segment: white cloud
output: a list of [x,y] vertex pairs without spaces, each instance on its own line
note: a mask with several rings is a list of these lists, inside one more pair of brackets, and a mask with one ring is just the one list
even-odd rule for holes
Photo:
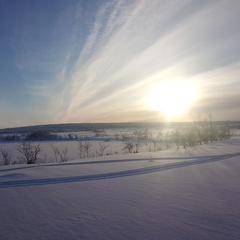
[[[231,65],[240,59],[234,54],[234,50],[239,50],[238,45],[240,38],[237,24],[240,20],[238,12],[239,2],[235,0],[227,1],[175,1],[161,1],[157,0],[147,1],[122,1],[114,1],[102,2],[93,22],[89,20],[90,31],[84,43],[79,38],[79,33],[83,27],[80,23],[82,10],[80,4],[77,9],[69,48],[63,63],[63,67],[56,82],[49,86],[48,92],[53,95],[50,102],[51,110],[56,117],[56,121],[89,121],[89,119],[103,119],[104,112],[116,112],[130,109],[140,110],[143,99],[156,83],[166,78],[184,78],[193,79],[210,91],[213,86],[208,82],[220,84],[215,88],[220,89],[222,83],[228,81],[235,74],[233,69],[226,70],[226,66]],[[223,75],[214,73],[217,69],[222,69]],[[141,110],[146,110],[144,105]],[[214,78],[209,77],[215,74]]]

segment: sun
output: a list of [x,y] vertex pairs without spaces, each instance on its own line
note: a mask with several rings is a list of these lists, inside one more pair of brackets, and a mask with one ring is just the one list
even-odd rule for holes
[[160,111],[160,112],[168,117],[177,116],[177,115],[181,115],[188,111],[188,110],[193,103],[196,97],[195,88],[194,82],[181,80],[177,80],[175,81],[171,81],[165,82],[159,85],[151,92],[150,93],[146,100],[147,103],[150,108]]

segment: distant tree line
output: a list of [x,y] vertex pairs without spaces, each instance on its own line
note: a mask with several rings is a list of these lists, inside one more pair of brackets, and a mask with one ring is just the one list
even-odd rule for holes
[[148,151],[159,151],[168,149],[175,146],[178,148],[183,147],[185,150],[187,147],[191,147],[203,144],[211,143],[218,140],[229,139],[231,136],[231,131],[230,126],[226,123],[219,123],[215,121],[211,115],[207,116],[209,117],[195,119],[194,122],[186,126],[181,126],[171,129],[167,130],[163,129],[153,133],[146,129],[142,131],[136,131],[131,134],[125,134],[121,136],[121,140],[124,146],[123,150],[130,153],[138,153],[143,146]]
[[[86,138],[84,139],[89,139],[89,137],[87,136],[78,136],[78,134],[74,133],[68,133],[63,136],[49,131],[38,130],[40,131],[35,131],[28,133],[22,134],[1,134],[0,136],[0,140],[5,141],[36,141],[55,140],[76,140]],[[94,130],[96,139],[97,138],[102,138],[106,135],[104,135],[104,131],[100,131]]]
[[0,140],[5,141],[19,141],[21,139],[19,135],[15,134],[9,134],[7,135],[4,134],[0,135]]
[[53,134],[47,131],[37,131],[33,132],[29,134],[27,134],[26,138],[24,139],[28,141],[32,141],[39,140],[37,141],[46,140],[56,139],[57,138],[57,134]]
[[[168,149],[172,147],[182,148],[186,149],[186,148],[209,143],[220,140],[231,138],[231,130],[229,124],[216,122],[210,114],[208,117],[202,118],[195,118],[193,122],[186,125],[178,126],[171,129],[161,129],[153,132],[146,129],[142,130],[138,130],[128,134],[118,135],[115,136],[116,140],[122,141],[123,146],[122,151],[129,153],[137,153],[141,151],[160,151]],[[42,150],[39,143],[34,144],[32,141],[36,141],[56,139],[58,138],[57,134],[53,134],[46,131],[36,131],[26,135],[25,139],[21,139],[18,135],[4,136],[11,141],[14,140],[22,140],[17,149],[20,154],[17,161],[12,161],[12,151],[5,149],[0,149],[0,165],[8,165],[13,163],[22,162],[29,164],[33,164],[39,162],[47,162],[47,155],[44,160],[39,158],[39,154]],[[113,153],[106,153],[106,149],[110,146],[103,142],[100,142],[97,151],[96,149],[94,154],[92,150],[92,145],[90,141],[86,141],[86,137],[70,133],[66,136],[68,140],[77,139],[77,150],[76,154],[80,159],[97,156],[102,156],[111,154]],[[50,142],[49,146],[52,150],[54,157],[49,160],[56,162],[66,162],[69,160],[68,155],[68,149],[66,146],[61,148]]]

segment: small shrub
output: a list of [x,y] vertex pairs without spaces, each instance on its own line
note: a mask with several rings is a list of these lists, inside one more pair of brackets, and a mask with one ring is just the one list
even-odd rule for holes
[[83,144],[83,148],[87,158],[89,157],[89,154],[91,150],[89,149],[93,146],[92,145],[90,142],[86,142]]
[[23,160],[27,162],[27,164],[32,164],[36,163],[37,159],[37,157],[40,151],[41,151],[40,144],[34,146],[29,142],[22,142],[18,147],[18,151],[24,156],[20,157],[20,160]]
[[110,146],[103,143],[99,143],[99,148],[97,152],[97,156],[104,156],[104,152],[106,149],[107,148]]
[[58,162],[58,158],[60,154],[60,152],[59,148],[52,143],[50,144],[49,145],[53,151],[54,152],[54,156],[55,162]]
[[124,144],[124,148],[123,146],[122,150],[127,151],[130,153],[134,152],[133,151],[134,146],[132,137],[126,134],[124,135],[122,135],[122,143]]
[[55,162],[67,162],[68,160],[67,155],[68,149],[65,145],[64,149],[59,149],[59,147],[58,147],[53,144],[49,144],[49,145],[53,151],[54,153]]
[[84,152],[84,150],[83,143],[84,145],[83,141],[78,141],[78,150],[77,154],[79,157],[81,159],[85,157]]
[[11,164],[12,152],[9,151],[5,149],[1,149],[0,151],[2,155],[3,161],[3,165],[7,165]]
[[60,158],[60,162],[67,162],[68,160],[67,155],[68,149],[65,145],[64,149],[60,150],[59,153]]

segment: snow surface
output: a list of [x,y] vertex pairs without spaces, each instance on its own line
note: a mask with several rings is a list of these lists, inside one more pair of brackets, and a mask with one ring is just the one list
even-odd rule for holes
[[236,136],[229,140],[195,147],[187,150],[178,150],[149,153],[129,154],[120,154],[89,159],[77,160],[63,164],[27,165],[25,164],[0,167],[0,240],[28,240],[33,239],[38,240],[85,239],[90,240],[101,239],[129,239],[194,240],[240,240],[240,137]]

